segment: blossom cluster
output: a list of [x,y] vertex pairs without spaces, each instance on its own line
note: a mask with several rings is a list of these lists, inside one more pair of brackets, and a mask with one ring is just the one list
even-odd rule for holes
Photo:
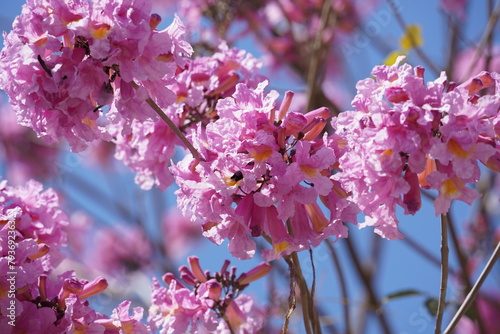
[[[6,334],[23,332],[28,333],[91,333],[116,334],[128,333],[141,334],[149,333],[148,327],[141,322],[143,312],[141,308],[135,308],[131,317],[129,313],[130,302],[125,301],[113,310],[111,317],[95,312],[89,305],[88,298],[105,290],[108,284],[104,278],[99,277],[92,281],[81,280],[77,278],[74,272],[69,271],[57,276],[57,282],[52,281],[45,275],[40,275],[35,285],[16,289],[16,312],[15,327],[8,323],[8,317],[4,316],[0,317],[0,329]],[[6,303],[10,300],[3,297],[1,313],[4,315],[8,314]]]
[[196,256],[188,257],[189,267],[183,266],[179,268],[181,280],[177,279],[172,273],[168,273],[163,276],[163,280],[168,284],[168,288],[162,287],[156,279],[153,280],[152,304],[149,310],[148,322],[153,332],[160,330],[160,333],[184,333],[188,330],[192,333],[196,333],[200,330],[205,330],[211,333],[256,333],[262,328],[265,317],[263,310],[258,307],[250,296],[241,293],[250,283],[266,275],[270,270],[270,265],[264,262],[247,272],[236,277],[236,267],[229,268],[230,261],[226,260],[220,271],[212,274],[208,271],[203,271]]
[[452,200],[459,200],[470,204],[480,194],[465,184],[478,182],[480,172],[478,161],[495,171],[499,171],[498,129],[500,101],[500,74],[483,72],[460,85],[447,81],[444,73],[434,81],[424,84],[424,69],[420,67],[413,68],[407,64],[400,65],[404,57],[400,57],[393,66],[375,66],[371,77],[357,83],[358,92],[352,103],[355,110],[342,113],[331,122],[337,134],[345,141],[347,148],[339,158],[339,167],[342,171],[333,177],[351,194],[348,199],[357,205],[366,216],[365,222],[359,226],[375,226],[375,232],[388,239],[397,239],[403,236],[397,229],[396,206],[402,207],[406,214],[415,214],[421,207],[420,188],[437,190],[437,196],[434,202],[436,215],[448,212]]
[[[128,315],[130,302],[125,301],[116,309],[111,317],[96,313],[89,305],[87,298],[106,289],[107,283],[104,278],[99,277],[91,282],[77,279],[74,272],[66,272],[58,276],[55,283],[49,278],[64,257],[60,249],[67,242],[68,217],[60,208],[57,194],[51,189],[43,190],[43,185],[31,179],[25,186],[11,187],[4,181],[0,182],[0,239],[2,243],[0,250],[0,267],[1,271],[0,292],[0,329],[2,333],[24,332],[63,333],[72,332],[124,333],[121,329],[125,326],[134,333],[147,333],[147,327],[142,322],[142,309],[135,309],[133,317]],[[15,317],[15,327],[8,321]],[[15,314],[11,314],[11,310],[15,310]]]
[[[316,245],[329,236],[345,237],[348,232],[342,221],[355,222],[355,207],[346,200],[347,194],[330,178],[336,163],[336,151],[341,149],[334,138],[320,137],[330,115],[328,109],[322,108],[303,114],[289,110],[294,93],[288,91],[278,109],[274,104],[279,95],[275,91],[265,94],[267,82],[263,82],[255,89],[239,83],[233,96],[218,101],[217,107],[218,119],[204,127],[200,126],[192,135],[193,144],[200,154],[200,162],[189,155],[171,169],[180,188],[176,193],[178,197],[178,206],[195,221],[203,220],[204,236],[219,244],[226,238],[230,240],[229,249],[234,256],[242,259],[252,257],[255,252],[255,243],[250,237],[264,236],[272,244],[273,250],[264,250],[263,255],[268,261]],[[330,219],[326,217],[318,202],[320,198],[330,211]]]
[[[237,83],[244,83],[255,89],[262,78],[257,74],[261,64],[253,57],[244,51],[221,44],[218,51],[209,57],[197,57],[192,60],[186,60],[184,68],[176,75],[176,82],[167,87],[175,93],[176,101],[164,109],[165,113],[180,130],[189,138],[192,130],[199,123],[205,125],[218,117],[216,106],[218,100],[233,95]],[[132,120],[130,134],[122,134],[120,126],[116,129],[115,134],[116,151],[115,157],[121,160],[137,174],[135,180],[143,189],[148,190],[154,185],[158,186],[161,190],[165,190],[173,183],[173,178],[168,169],[170,162],[174,155],[176,145],[183,146],[181,142],[163,120]]]
[[82,0],[67,2],[60,0],[28,0],[19,16],[15,19],[12,31],[5,36],[5,45],[0,55],[0,87],[10,96],[10,102],[17,114],[19,123],[33,128],[37,134],[48,142],[58,141],[62,138],[66,138],[74,151],[80,151],[86,147],[86,143],[98,138],[111,140],[105,128],[110,123],[117,123],[124,119],[124,131],[129,131],[129,124],[132,119],[146,120],[157,117],[151,109],[147,107],[145,100],[150,96],[162,107],[169,105],[175,100],[175,95],[166,87],[173,82],[177,69],[184,64],[182,55],[189,55],[192,51],[190,45],[182,39],[184,29],[178,17],[168,28],[160,31],[156,29],[162,20],[159,16],[151,13],[151,3],[145,0],[86,1]]
[[0,159],[6,162],[6,176],[11,184],[17,185],[24,184],[28,179],[32,178],[40,180],[44,180],[57,174],[57,161],[59,153],[59,146],[55,144],[51,145],[36,137],[36,134],[29,128],[21,126],[17,122],[16,116],[11,107],[7,103],[3,104],[0,100]]
[[[0,251],[0,266],[2,279],[0,285],[2,289],[7,287],[7,279],[10,266],[15,266],[17,270],[26,274],[18,276],[17,283],[19,287],[35,284],[38,276],[49,272],[61,262],[64,257],[58,248],[65,245],[67,236],[66,229],[69,223],[66,215],[59,207],[58,197],[54,190],[50,189],[43,191],[43,186],[38,182],[31,180],[24,186],[10,187],[5,180],[0,183],[0,237],[4,242]],[[14,253],[9,253],[9,247],[7,247],[7,240],[12,240],[16,243]]]

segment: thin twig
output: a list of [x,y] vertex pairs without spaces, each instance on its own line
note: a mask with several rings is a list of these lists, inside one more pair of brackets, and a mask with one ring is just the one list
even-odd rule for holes
[[311,265],[313,278],[310,296],[311,294],[311,300],[314,301],[315,292],[316,284],[316,274],[314,262],[313,253],[313,251],[311,247],[309,250]]
[[[456,255],[461,268],[461,275],[463,283],[465,286],[465,293],[467,293],[472,289],[472,285],[469,278],[468,268],[467,264],[467,260],[464,254],[461,249],[457,234],[454,227],[453,221],[449,212],[447,213],[448,227],[453,245],[454,246]],[[481,333],[485,332],[484,321],[483,323],[482,318],[479,312],[476,312],[477,316],[478,326]],[[473,303],[473,309],[477,311],[477,307],[476,303]]]
[[[193,158],[199,161],[202,161],[198,151],[194,147],[180,130],[170,119],[154,101],[149,97],[145,100],[151,107],[160,117],[174,133],[182,142],[190,152],[192,154]],[[136,89],[140,88],[136,83],[132,81],[132,86]]]
[[352,243],[352,238],[346,238],[343,240],[347,246],[347,247],[355,268],[365,287],[365,289],[368,294],[370,306],[374,309],[383,331],[386,334],[390,334],[391,332],[389,325],[384,313],[381,305],[377,297],[374,289],[371,275],[366,272],[361,264],[360,260]]
[[343,311],[345,327],[345,334],[351,334],[352,332],[350,317],[349,302],[347,286],[342,267],[340,264],[340,262],[335,250],[330,240],[331,239],[326,239],[325,242],[330,252],[340,285],[342,298]]
[[496,25],[500,16],[500,1],[498,1],[495,9],[490,16],[485,30],[477,48],[476,48],[473,59],[469,68],[465,73],[465,76],[460,80],[463,81],[471,75],[472,71],[476,65],[484,50],[487,46],[489,41],[492,37],[493,32]]
[[310,311],[312,306],[307,286],[303,277],[297,253],[293,252],[290,256],[291,256],[295,271],[296,275],[297,282],[299,286],[301,298],[304,326],[307,334],[312,334],[312,325],[313,327],[312,320],[313,320],[310,316]]
[[457,312],[446,329],[445,328],[444,334],[450,334],[458,323],[461,318],[466,312],[478,293],[480,288],[489,274],[496,262],[500,257],[500,241],[496,247],[493,253],[479,277]]
[[451,35],[448,39],[449,43],[447,47],[448,52],[446,70],[448,78],[452,78],[454,69],[455,61],[455,57],[457,53],[458,42],[459,38],[461,25],[458,23],[456,18],[448,15],[448,20],[449,28]]
[[322,58],[323,53],[321,52],[324,47],[323,39],[323,35],[328,23],[332,10],[332,0],[327,0],[322,9],[321,18],[321,24],[316,34],[311,54],[307,75],[306,107],[306,111],[311,110],[312,108],[312,100],[318,85],[317,79],[318,75],[318,69],[320,61],[320,58]]
[[[493,57],[492,53],[493,49],[492,49],[494,37],[493,33],[491,33],[488,37],[486,43],[487,44],[486,49],[486,53],[484,70],[489,71],[489,68],[491,64]],[[490,17],[493,13],[494,8],[493,1],[494,0],[488,0],[488,14]]]
[[447,224],[447,218],[445,214],[441,214],[441,278],[440,291],[438,303],[438,307],[436,321],[435,330],[435,334],[441,334],[441,328],[442,320],[444,312],[446,295],[448,279],[448,255],[449,251],[448,247]]
[[296,295],[295,297],[296,281],[295,271],[292,260],[287,256],[286,255],[285,260],[289,266],[290,280],[290,288],[289,303],[289,307],[287,312],[285,316],[285,320],[284,324],[282,328],[282,334],[284,334],[288,333],[288,330],[289,320],[293,312],[296,307]]

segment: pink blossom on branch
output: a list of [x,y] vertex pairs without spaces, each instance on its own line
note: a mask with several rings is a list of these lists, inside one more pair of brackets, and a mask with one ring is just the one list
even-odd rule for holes
[[[482,72],[459,86],[452,82],[448,82],[444,73],[435,81],[424,84],[422,67],[413,68],[407,64],[399,65],[404,60],[401,56],[393,66],[376,66],[372,72],[373,77],[357,83],[358,92],[352,103],[356,110],[343,112],[332,122],[337,134],[345,141],[347,148],[339,158],[339,168],[343,171],[333,176],[351,195],[348,199],[356,204],[366,216],[365,222],[359,227],[374,226],[375,232],[388,239],[397,239],[403,236],[398,230],[398,221],[396,217],[396,206],[402,207],[406,214],[414,214],[421,208],[420,188],[438,190],[438,195],[434,204],[436,214],[446,214],[452,200],[460,200],[469,204],[480,195],[465,184],[478,182],[479,176],[478,160],[493,170],[498,170],[498,113],[500,105],[500,76],[496,73]],[[480,96],[478,92],[493,85],[497,92]]]
[[[184,68],[177,76],[177,80],[174,84],[167,86],[176,94],[176,102],[164,109],[165,113],[183,133],[189,137],[192,130],[200,123],[204,126],[218,117],[216,106],[218,100],[233,95],[237,83],[245,83],[250,87],[255,88],[263,79],[258,73],[261,65],[254,57],[242,50],[227,47],[223,42],[219,47],[219,51],[208,57],[198,57],[192,60],[187,60]],[[163,120],[133,120],[131,124],[131,132],[127,134],[121,133],[121,125],[114,131],[116,146],[116,158],[123,161],[133,171],[137,173],[135,180],[143,189],[148,190],[155,185],[164,191],[173,183],[173,178],[168,168],[174,156],[176,145],[182,146],[181,142]]]
[[[255,243],[251,237],[265,236],[273,248],[265,250],[263,254],[268,261],[298,250],[316,246],[328,236],[344,237],[348,234],[342,220],[355,221],[355,216],[345,214],[354,206],[341,196],[347,196],[331,178],[336,161],[335,150],[339,150],[337,140],[318,137],[330,115],[328,109],[323,108],[304,114],[288,111],[293,94],[288,92],[279,108],[275,107],[277,92],[264,93],[267,82],[262,82],[255,90],[239,83],[233,96],[218,101],[217,107],[218,119],[204,127],[198,126],[197,131],[192,133],[193,143],[202,156],[203,161],[196,161],[190,154],[171,169],[180,188],[177,192],[179,208],[194,221],[202,221],[204,229],[204,235],[217,244],[228,238],[230,253],[239,258],[251,258],[255,253]],[[320,199],[325,201],[330,213],[330,220],[317,205]]]
[[[0,88],[6,91],[21,124],[32,127],[38,135],[48,142],[58,141],[62,138],[66,138],[75,152],[84,149],[87,143],[98,138],[107,140],[111,139],[105,128],[110,123],[117,123],[123,118],[126,132],[133,117],[142,120],[158,118],[147,105],[144,100],[150,94],[162,108],[175,101],[175,96],[166,86],[172,83],[178,67],[184,65],[182,55],[190,55],[191,46],[182,39],[184,29],[177,17],[169,27],[161,31],[156,30],[161,18],[150,14],[151,4],[143,0],[92,2],[79,0],[69,3],[58,0],[29,0],[23,7],[22,14],[15,19],[12,30],[5,38],[5,45],[0,55]],[[132,80],[140,86],[139,90],[134,89]]]
[[227,333],[229,325],[234,333],[254,333],[262,328],[265,320],[265,315],[262,309],[256,305],[252,298],[241,293],[250,283],[268,274],[270,270],[270,265],[264,262],[247,272],[236,277],[236,267],[229,268],[230,261],[226,260],[220,271],[212,274],[208,271],[203,271],[196,256],[188,257],[189,267],[183,266],[179,268],[181,280],[176,279],[173,273],[168,273],[163,276],[163,280],[168,284],[169,288],[162,287],[156,279],[153,280],[152,293],[152,304],[149,310],[148,324],[153,332],[168,333],[196,333],[206,331],[212,333]]
[[[142,308],[136,308],[132,317],[127,314],[130,302],[126,301],[113,311],[111,318],[96,312],[92,308],[87,298],[105,290],[108,284],[104,278],[99,277],[92,281],[81,280],[77,278],[74,272],[69,271],[57,276],[56,283],[44,275],[39,276],[35,284],[29,287],[17,289],[15,296],[16,312],[15,327],[8,323],[5,316],[0,317],[0,329],[2,333],[63,333],[110,333],[119,334],[130,333],[145,334],[150,332],[147,326],[141,322],[142,316]],[[1,314],[10,314],[4,305],[11,302],[4,296],[2,300]]]
[[[59,207],[58,197],[54,190],[50,189],[43,191],[43,185],[31,179],[25,186],[12,187],[7,185],[7,181],[0,182],[0,239],[2,243],[0,250],[0,265],[3,288],[6,283],[7,274],[12,265],[20,274],[15,281],[19,288],[30,286],[35,283],[39,275],[48,273],[61,262],[64,257],[59,248],[66,244],[67,235],[66,230],[69,223],[66,215]],[[9,250],[8,240],[14,241],[17,245],[14,256]]]
[[32,129],[22,126],[17,123],[16,115],[9,105],[0,102],[0,159],[5,163],[6,171],[6,176],[9,180],[10,184],[17,185],[25,184],[30,179],[44,180],[51,177],[57,176],[57,166],[59,150],[59,146],[47,144],[36,136]]

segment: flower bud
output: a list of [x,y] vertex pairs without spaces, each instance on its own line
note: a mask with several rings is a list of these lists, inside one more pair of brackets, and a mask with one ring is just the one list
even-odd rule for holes
[[325,107],[322,107],[308,112],[305,114],[304,115],[309,123],[310,122],[314,119],[314,118],[319,117],[326,119],[330,118],[331,114],[331,113],[329,109]]
[[292,91],[286,91],[285,94],[284,98],[280,106],[278,116],[278,120],[282,120],[285,116],[288,111],[292,101],[294,94]]
[[421,66],[417,66],[414,68],[414,72],[416,76],[423,79],[424,77],[425,68]]
[[263,262],[258,265],[249,271],[245,273],[241,274],[237,281],[240,285],[245,285],[250,283],[266,275],[270,272],[271,267],[269,263],[265,262]]
[[308,216],[311,222],[314,231],[319,233],[323,231],[324,228],[328,225],[329,221],[325,216],[321,209],[317,203],[313,203],[311,204],[305,204],[304,206],[306,210]]
[[414,214],[420,209],[422,204],[419,183],[418,175],[410,170],[409,167],[405,172],[404,176],[404,180],[410,185],[410,189],[403,197],[403,201],[406,206],[405,214]]
[[207,279],[203,272],[199,263],[199,258],[195,256],[191,256],[189,257],[188,258],[188,262],[190,266],[191,270],[191,271],[196,278],[199,282],[203,283],[207,281]]
[[325,119],[321,117],[316,117],[301,131],[306,134],[303,138],[303,140],[309,141],[313,140],[318,137],[325,127],[327,123],[326,119]]
[[181,279],[188,284],[192,286],[196,286],[196,279],[191,271],[185,266],[181,266],[179,269]]
[[80,299],[84,299],[96,294],[103,292],[108,286],[107,280],[105,278],[101,277],[97,277],[97,278],[93,280],[93,281],[86,284],[81,292],[77,294]]
[[151,14],[149,23],[151,30],[152,30],[156,29],[159,25],[161,23],[162,19],[160,15],[156,13],[152,13],[154,14]]
[[285,128],[285,136],[289,136],[292,135],[297,136],[297,135],[307,124],[307,120],[305,116],[299,113],[291,112],[289,113],[288,113],[283,123],[283,127]]

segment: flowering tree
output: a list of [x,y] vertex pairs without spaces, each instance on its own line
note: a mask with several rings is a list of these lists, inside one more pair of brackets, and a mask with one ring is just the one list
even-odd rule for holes
[[[500,52],[495,31],[500,14],[500,2],[481,4],[487,13],[478,42],[472,42],[465,23],[480,24],[475,16],[469,18],[466,8],[479,5],[461,1],[440,1],[440,15],[447,23],[445,42],[448,52],[441,60],[428,56],[420,25],[406,24],[403,5],[396,0],[362,2],[353,0],[299,1],[185,1],[178,3],[143,0],[28,0],[5,37],[0,57],[0,87],[10,99],[0,113],[0,136],[5,178],[0,181],[0,326],[2,333],[318,333],[392,332],[398,317],[390,311],[391,304],[413,297],[419,313],[408,318],[413,331],[496,333],[500,327],[500,289],[480,289],[500,255],[500,230],[497,223],[500,173]],[[426,292],[419,286],[379,292],[376,285],[377,267],[387,263],[379,248],[401,240],[414,251],[410,260],[423,258],[440,268],[440,279],[430,280],[434,290]],[[422,216],[429,206],[440,222],[440,245],[431,251],[410,233],[402,233],[400,223],[409,215]],[[229,260],[210,259],[221,270],[203,270],[199,258],[207,255],[205,239],[217,245],[227,244],[230,255],[248,269],[231,268]],[[376,66],[351,88],[349,68],[367,51],[378,51]],[[471,218],[460,227],[455,221],[453,208],[459,201],[471,206]],[[393,21],[398,24],[399,42],[393,45],[382,30]],[[361,251],[367,239],[373,246],[370,262],[362,259]],[[373,231],[360,242],[357,230],[367,227]],[[327,252],[319,269],[316,249]],[[448,238],[457,259],[449,259]],[[249,50],[242,49],[241,40],[253,43]],[[319,285],[326,272],[331,283]],[[364,297],[353,294],[353,289],[364,291]],[[162,23],[162,16],[171,18],[168,24]],[[168,204],[175,197],[177,209]]]

